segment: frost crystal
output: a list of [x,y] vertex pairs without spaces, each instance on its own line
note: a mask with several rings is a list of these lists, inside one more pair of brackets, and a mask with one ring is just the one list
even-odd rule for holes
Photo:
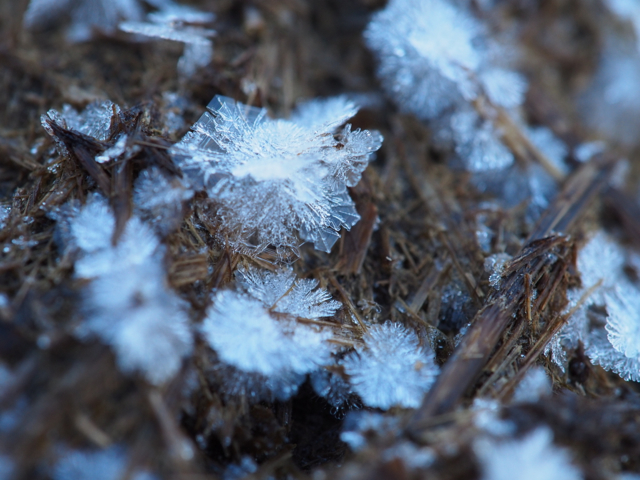
[[328,252],[339,237],[340,227],[348,229],[360,219],[345,187],[357,184],[372,155],[381,146],[382,138],[377,132],[351,130],[350,125],[337,129],[358,110],[353,103],[343,97],[301,105],[290,120],[271,120],[266,117],[266,110],[242,105],[229,98],[217,96],[208,106],[208,110],[181,141],[170,152],[191,179],[195,188],[205,188],[217,209],[217,215],[212,220],[220,223],[221,235],[232,247],[262,250],[270,245],[280,248],[296,248],[298,244],[296,230],[304,240],[313,242],[318,249]]
[[150,382],[157,384],[162,383],[172,377],[181,366],[182,357],[191,352],[192,338],[184,304],[165,284],[166,276],[162,262],[163,251],[152,230],[134,216],[128,221],[121,237],[116,245],[112,245],[115,223],[115,219],[105,200],[98,196],[94,196],[70,221],[71,242],[77,248],[79,257],[75,265],[76,276],[93,280],[86,288],[84,298],[86,322],[77,329],[80,336],[96,335],[114,349],[120,367],[124,372],[141,371]]
[[[388,94],[405,111],[414,114],[422,120],[435,121],[436,141],[441,144],[452,143],[456,153],[467,169],[475,172],[502,169],[513,163],[513,155],[501,142],[502,133],[495,128],[493,105],[511,109],[522,104],[527,85],[523,76],[499,64],[507,57],[499,46],[488,37],[486,29],[458,3],[445,0],[391,0],[385,9],[375,14],[364,35],[368,45],[379,57],[378,73]],[[482,93],[492,103],[481,119],[471,105]]]
[[185,186],[181,180],[175,177],[171,179],[157,168],[153,167],[141,172],[134,186],[134,207],[137,214],[152,225],[160,235],[165,236],[178,227],[182,219],[183,203],[193,197],[193,191]]
[[364,337],[364,347],[356,347],[356,352],[350,354],[342,361],[353,389],[368,406],[386,409],[396,406],[415,408],[419,405],[425,392],[429,390],[438,373],[438,369],[434,362],[433,352],[428,348],[419,345],[417,336],[399,323],[386,322],[385,324],[372,326]]
[[316,370],[322,365],[330,363],[332,349],[327,341],[331,336],[331,332],[296,322],[296,316],[311,319],[334,314],[340,304],[332,300],[324,290],[313,290],[317,283],[310,280],[295,280],[295,276],[289,269],[275,273],[241,269],[237,274],[238,282],[247,292],[220,291],[215,295],[213,305],[208,311],[202,329],[206,340],[222,361],[247,374],[246,382],[254,382],[261,377],[263,382],[270,385],[273,393],[279,398],[288,398],[304,380],[306,374]]
[[282,269],[275,273],[264,270],[239,268],[236,274],[237,281],[250,295],[274,312],[278,312],[309,319],[317,319],[321,317],[332,317],[341,305],[339,301],[331,300],[330,294],[325,289],[317,289],[318,281],[314,279],[296,279],[295,273],[290,269]]
[[161,10],[149,14],[146,22],[129,21],[120,24],[119,28],[124,31],[145,36],[185,43],[185,50],[178,63],[178,72],[186,78],[192,77],[199,68],[208,65],[212,58],[213,45],[210,38],[216,33],[212,30],[190,24],[209,23],[213,21],[215,17],[212,13],[202,12],[191,7],[181,5],[165,0],[157,1],[153,2]]
[[56,142],[57,149],[62,156],[68,153],[64,144],[57,139],[53,131],[47,122],[50,121],[63,128],[70,129],[92,137],[98,140],[103,141],[109,138],[112,116],[120,114],[120,108],[115,104],[109,101],[90,103],[81,114],[68,104],[63,105],[62,113],[52,109],[41,117],[43,127],[47,132]]
[[114,32],[119,22],[126,20],[140,20],[144,14],[138,0],[31,0],[23,21],[27,28],[38,28],[49,24],[67,12],[71,12],[72,23],[66,36],[70,41],[79,42],[90,40],[93,35],[94,30],[100,30],[109,34]]
[[540,427],[521,439],[506,441],[493,441],[485,438],[478,440],[474,443],[474,450],[482,466],[482,480],[579,480],[583,478],[581,472],[573,465],[568,451],[553,444],[553,432],[547,427]]
[[637,46],[625,44],[621,45],[614,44],[606,46],[602,54],[597,71],[581,100],[581,108],[584,119],[588,126],[612,139],[627,145],[634,145],[638,137],[638,127],[635,121],[640,111],[640,94],[636,87],[640,79],[640,52]]

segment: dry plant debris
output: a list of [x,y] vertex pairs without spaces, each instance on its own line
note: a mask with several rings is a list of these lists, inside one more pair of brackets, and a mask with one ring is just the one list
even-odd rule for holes
[[640,10],[635,0],[183,0],[23,0],[0,5],[0,479],[336,479],[640,480],[640,142]]

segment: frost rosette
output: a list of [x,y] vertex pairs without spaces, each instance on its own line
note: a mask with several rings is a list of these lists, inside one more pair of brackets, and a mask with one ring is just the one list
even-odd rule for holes
[[273,120],[267,117],[266,110],[244,105],[226,97],[216,96],[208,106],[208,110],[177,145],[170,151],[196,189],[206,190],[214,206],[210,219],[226,243],[233,248],[247,252],[260,252],[271,246],[278,251],[296,249],[300,238],[313,243],[317,249],[328,252],[339,237],[341,227],[349,229],[360,219],[346,188],[358,182],[372,155],[381,146],[382,136],[377,132],[351,130],[351,125],[341,126],[358,111],[356,105],[345,97],[311,101],[301,105],[290,119]]

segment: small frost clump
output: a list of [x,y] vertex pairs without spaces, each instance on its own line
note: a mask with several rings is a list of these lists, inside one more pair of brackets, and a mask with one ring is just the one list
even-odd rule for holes
[[315,248],[328,252],[338,238],[341,226],[348,229],[360,219],[346,188],[358,182],[372,155],[381,146],[382,138],[377,132],[351,130],[350,124],[339,128],[358,111],[354,103],[343,97],[312,101],[300,106],[290,119],[272,120],[266,117],[266,110],[247,106],[226,97],[217,96],[210,103],[206,112],[183,139],[170,150],[175,159],[192,181],[194,188],[206,189],[217,210],[210,220],[219,223],[221,238],[235,248],[260,251],[270,246],[294,250],[299,245],[298,236],[315,244]]
[[496,441],[485,438],[478,440],[474,443],[474,450],[481,464],[482,480],[581,480],[583,477],[581,473],[571,462],[571,458],[568,451],[553,444],[553,432],[547,427],[540,427],[521,439],[513,440]]
[[192,7],[180,5],[169,1],[162,0],[154,2],[160,7],[159,11],[150,13],[145,21],[131,21],[120,23],[119,28],[126,32],[156,38],[185,43],[185,50],[178,62],[178,71],[183,77],[188,78],[193,76],[198,68],[206,66],[212,61],[213,45],[210,39],[216,33],[212,30],[206,29],[197,25],[210,23],[215,19],[215,15],[209,12],[202,12]]
[[109,136],[112,116],[120,114],[121,110],[119,106],[109,101],[101,101],[91,103],[85,108],[83,112],[79,112],[69,105],[65,104],[61,112],[51,109],[45,114],[41,116],[41,123],[46,132],[53,138],[57,148],[59,155],[69,155],[65,145],[56,135],[50,124],[50,122],[62,128],[76,131],[94,138],[100,141],[106,140]]
[[103,197],[94,194],[84,207],[72,213],[69,228],[70,248],[76,248],[78,257],[74,267],[77,278],[92,279],[84,293],[84,309],[87,317],[76,333],[82,337],[95,335],[113,348],[120,368],[126,372],[141,371],[150,382],[160,384],[171,378],[180,368],[183,357],[192,351],[192,337],[184,303],[166,285],[166,275],[163,264],[164,253],[158,239],[150,228],[135,217],[129,219],[117,243],[113,245],[115,218]]
[[359,395],[367,406],[388,409],[394,406],[413,408],[418,407],[425,392],[429,390],[438,373],[438,368],[434,362],[434,355],[430,348],[420,346],[416,334],[398,323],[386,322],[385,324],[372,326],[363,338],[365,346],[356,348],[356,352],[349,355],[343,360],[345,371],[349,376],[353,391]]
[[487,31],[479,21],[458,4],[445,0],[391,0],[385,9],[375,14],[364,34],[366,42],[379,58],[378,74],[388,94],[402,109],[425,121],[435,121],[436,139],[441,144],[452,143],[457,155],[469,170],[476,172],[504,168],[513,163],[513,156],[500,140],[501,133],[494,125],[495,112],[488,110],[480,115],[471,103],[481,98],[487,98],[492,105],[509,109],[517,107],[522,103],[527,84],[522,76],[500,64],[509,55],[487,35]]
[[[235,276],[244,292],[224,290],[217,293],[203,323],[202,330],[207,341],[222,362],[239,370],[242,374],[236,373],[235,387],[238,391],[243,388],[256,397],[270,393],[281,399],[286,399],[295,393],[307,374],[316,370],[322,365],[330,363],[332,348],[327,341],[332,336],[330,331],[320,329],[296,321],[300,317],[312,320],[333,315],[340,306],[339,302],[330,300],[329,294],[321,289],[314,290],[318,283],[313,280],[296,280],[295,275],[291,270],[284,269],[275,273],[253,269],[240,269]],[[270,392],[264,392],[264,384]],[[241,376],[245,379],[244,386]]]

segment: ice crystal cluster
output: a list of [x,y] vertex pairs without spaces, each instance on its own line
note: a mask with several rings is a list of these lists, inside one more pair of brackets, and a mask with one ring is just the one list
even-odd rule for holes
[[135,216],[129,219],[120,237],[115,239],[115,218],[105,199],[98,195],[92,195],[84,207],[72,209],[69,220],[70,244],[68,248],[76,251],[75,274],[77,278],[91,280],[84,292],[84,311],[87,319],[78,327],[77,334],[83,338],[95,336],[113,348],[120,368],[126,372],[140,371],[151,383],[160,384],[171,378],[180,368],[183,357],[192,351],[192,336],[184,302],[167,287],[163,260],[164,250],[152,229]]
[[229,385],[229,391],[244,392],[253,397],[265,397],[271,394],[280,399],[287,399],[296,392],[306,375],[329,363],[333,348],[328,341],[332,333],[326,329],[303,323],[299,319],[312,320],[332,316],[340,306],[339,302],[333,301],[325,290],[317,288],[317,281],[308,279],[298,279],[291,269],[282,269],[276,272],[241,268],[236,273],[239,290],[221,290],[215,294],[202,327],[205,338],[222,362],[241,372],[235,374],[235,385]]
[[387,410],[393,406],[412,408],[418,407],[425,392],[429,390],[437,375],[438,369],[434,362],[434,355],[430,347],[420,346],[416,333],[397,323],[387,322],[382,325],[373,325],[365,335],[363,347],[356,347],[356,351],[345,358],[343,364],[353,389],[362,399],[366,405]]
[[169,0],[155,0],[151,3],[160,10],[148,14],[145,21],[129,21],[120,23],[119,28],[123,31],[144,36],[178,42],[185,44],[184,52],[178,62],[178,71],[183,77],[188,78],[193,76],[198,68],[208,65],[212,59],[213,45],[210,39],[215,33],[213,30],[205,28],[199,25],[211,23],[215,17],[213,13],[200,11],[195,8],[174,3]]
[[[106,140],[109,136],[112,116],[120,114],[121,110],[119,106],[107,100],[105,101],[98,101],[91,103],[81,112],[79,112],[69,105],[65,104],[60,112],[54,109],[50,109],[46,114],[42,115],[41,120],[42,125],[46,132],[54,139],[58,152],[62,155],[69,155],[67,149],[63,142],[58,138],[49,124],[51,122],[62,128],[76,131],[94,138],[100,141]],[[110,153],[105,152],[108,158]]]
[[[365,405],[385,409],[395,406],[416,408],[438,373],[430,348],[421,346],[415,333],[397,323],[370,326],[361,344],[341,359],[337,358],[338,347],[330,342],[338,325],[333,329],[316,320],[333,316],[341,304],[333,300],[325,290],[318,288],[316,280],[298,279],[291,269],[283,268],[275,272],[251,268],[240,268],[236,274],[237,290],[220,290],[214,295],[202,327],[203,335],[224,366],[221,370],[226,391],[233,394],[243,393],[257,399],[274,397],[283,400],[293,395],[309,373],[315,391],[337,409],[346,403],[351,395],[357,394]],[[322,367],[345,371],[347,379],[328,371]]]
[[404,111],[415,114],[421,120],[432,121],[438,132],[435,138],[444,144],[451,144],[460,159],[470,171],[485,171],[505,168],[513,163],[513,156],[503,143],[493,118],[496,114],[488,104],[486,113],[476,107],[486,98],[494,106],[511,109],[521,105],[527,84],[523,77],[510,69],[502,60],[511,56],[490,37],[482,24],[458,3],[447,0],[391,0],[385,9],[375,14],[365,33],[367,44],[379,57],[378,74],[388,94]]
[[547,348],[547,352],[563,370],[567,360],[566,351],[577,348],[578,342],[582,342],[592,362],[616,373],[626,380],[640,381],[640,287],[625,273],[625,267],[637,257],[633,254],[628,255],[622,247],[604,232],[597,232],[580,251],[578,257],[578,270],[581,276],[582,287],[568,291],[569,307],[576,310],[565,326],[554,338]]
[[539,427],[520,439],[499,441],[488,438],[477,439],[474,445],[474,450],[481,464],[482,480],[581,480],[584,476],[571,462],[571,458],[568,451],[553,444],[553,433],[549,427]]
[[289,119],[272,120],[267,117],[266,110],[244,105],[226,97],[216,96],[208,106],[208,110],[181,141],[171,149],[173,156],[191,180],[193,187],[205,189],[215,206],[222,237],[234,248],[260,251],[270,246],[280,249],[298,247],[298,237],[313,243],[317,249],[328,252],[339,237],[339,229],[352,227],[360,219],[346,189],[358,182],[372,155],[381,146],[382,138],[377,132],[354,130],[349,125],[341,126],[358,111],[356,105],[345,97],[311,101],[301,105]]

